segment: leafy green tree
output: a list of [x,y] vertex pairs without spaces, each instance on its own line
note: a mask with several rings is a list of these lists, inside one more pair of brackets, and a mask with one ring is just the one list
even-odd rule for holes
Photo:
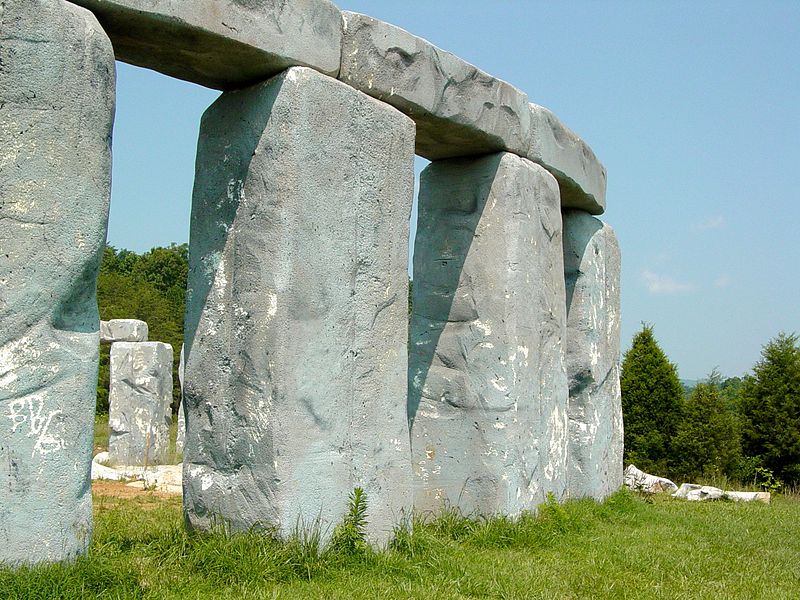
[[741,402],[743,451],[747,456],[759,457],[763,465],[786,483],[794,485],[800,483],[800,349],[797,336],[781,333],[763,347],[760,361],[754,366],[753,375],[746,378],[742,389]]
[[625,462],[635,464],[641,469],[657,474],[668,473],[672,448],[671,440],[676,433],[681,416],[683,389],[675,367],[668,359],[654,338],[652,326],[644,324],[642,330],[634,337],[631,348],[624,355],[621,374],[621,389],[624,426]]
[[736,415],[727,408],[726,402],[717,385],[721,378],[715,371],[709,378],[708,383],[699,383],[693,390],[683,406],[683,416],[672,444],[673,449],[671,474],[683,480],[696,481],[701,478],[722,474],[734,477],[737,473],[741,456],[740,432]]

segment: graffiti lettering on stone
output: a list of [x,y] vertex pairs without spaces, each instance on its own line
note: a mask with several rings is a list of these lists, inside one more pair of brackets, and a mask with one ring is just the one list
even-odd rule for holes
[[65,448],[65,442],[51,433],[51,425],[54,417],[61,414],[62,410],[45,411],[43,399],[39,397],[33,396],[26,399],[17,399],[8,404],[9,412],[7,416],[12,421],[11,432],[16,433],[18,429],[27,430],[27,436],[36,438],[32,453],[32,457],[37,453],[45,455]]

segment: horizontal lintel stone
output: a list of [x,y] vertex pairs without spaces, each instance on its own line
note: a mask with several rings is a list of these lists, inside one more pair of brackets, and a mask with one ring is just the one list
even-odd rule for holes
[[431,160],[507,151],[523,156],[528,152],[531,114],[526,94],[455,56],[400,28],[358,13],[344,12],[344,33],[340,79],[359,90],[391,105],[410,116],[417,124],[416,153]]
[[530,138],[530,145],[527,152],[527,158],[544,167],[557,179],[560,188],[562,209],[571,208],[584,210],[594,215],[603,214],[606,206],[606,171],[589,146],[580,137],[567,127],[547,108],[531,103]]
[[112,41],[117,59],[129,63],[212,88],[225,90],[239,88],[268,78],[292,66],[308,66],[335,78],[339,70],[342,34],[342,19],[340,10],[328,0],[294,0],[290,2],[279,0],[191,0],[69,0],[93,11]]
[[100,322],[100,339],[101,343],[111,344],[117,342],[144,342],[148,341],[149,329],[148,324],[143,321],[135,319],[112,319],[112,320]]

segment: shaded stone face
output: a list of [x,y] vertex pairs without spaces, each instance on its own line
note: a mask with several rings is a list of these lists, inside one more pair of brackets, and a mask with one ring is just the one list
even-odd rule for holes
[[620,250],[613,228],[582,211],[564,211],[564,261],[567,292],[567,368],[570,390],[569,414],[570,424],[569,468],[569,493],[571,497],[591,497],[602,499],[617,490],[622,484],[623,427],[619,378],[620,326]]
[[169,344],[158,342],[117,342],[112,345],[110,356],[109,430],[109,460],[112,465],[152,465],[165,463],[169,452],[169,432],[171,423],[172,369],[173,350]]
[[561,497],[566,489],[567,387],[564,365],[565,299],[559,199],[556,181],[542,167],[511,154],[497,154],[473,159],[456,159],[434,162],[423,172],[420,185],[418,228],[414,256],[414,280],[409,363],[409,399],[416,510],[439,510],[445,503],[470,513],[515,515],[542,502],[549,491]]
[[347,509],[348,494],[358,485],[367,492],[369,540],[382,545],[411,505],[408,425],[406,419],[408,221],[413,191],[414,123],[392,108],[310,69],[294,68],[263,84],[224,94],[203,116],[192,211],[184,400],[187,413],[184,484],[186,516],[193,527],[208,528],[220,517],[235,530],[272,525],[289,535],[298,525],[309,527],[318,519],[325,539]]
[[293,65],[308,66],[335,77],[339,70],[342,32],[341,12],[328,0],[226,0],[70,0],[93,11],[113,41],[117,59],[216,89],[233,89],[266,79]]
[[437,48],[425,40],[387,23],[356,13],[344,12],[345,26],[340,79],[359,90],[394,106],[410,116],[417,124],[416,153],[432,160],[494,152],[505,150],[523,154],[528,150],[530,126],[530,113],[527,96],[509,84],[493,77],[454,55]]
[[95,295],[95,281],[106,232],[110,184],[111,149],[110,144],[114,105],[114,59],[111,45],[91,13],[60,0],[27,0],[3,3],[0,12],[0,249],[0,482],[0,562],[27,563],[72,559],[87,549],[92,527],[90,472],[98,362],[99,318]]

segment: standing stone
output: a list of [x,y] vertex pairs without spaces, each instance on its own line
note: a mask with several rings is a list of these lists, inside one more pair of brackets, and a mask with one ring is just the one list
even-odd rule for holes
[[466,513],[516,515],[541,503],[549,491],[562,498],[566,488],[567,384],[564,363],[565,306],[560,205],[557,182],[545,169],[513,154],[504,153],[475,158],[433,162],[421,175],[418,225],[414,258],[413,312],[411,324],[409,370],[409,404],[414,472],[414,502],[416,510],[435,511],[448,504]]
[[178,453],[182,453],[185,446],[186,424],[184,409],[183,395],[184,385],[185,360],[184,347],[182,344],[180,355],[178,370],[178,375],[181,393],[181,400],[179,406],[177,417],[176,450]]
[[567,296],[567,369],[570,393],[569,409],[570,431],[569,460],[569,497],[591,497],[602,499],[614,492],[623,484],[623,428],[619,377],[620,325],[620,249],[612,228],[581,210],[564,211],[564,260]]
[[206,530],[221,519],[235,531],[269,525],[288,535],[298,526],[309,528],[318,520],[325,538],[347,510],[348,496],[357,485],[366,491],[369,540],[382,545],[411,507],[409,438],[406,418],[408,221],[413,192],[414,123],[394,109],[308,68],[293,68],[262,84],[222,95],[202,117],[191,225],[189,288],[187,303],[185,404],[187,429],[184,457],[184,505],[189,525]]
[[110,356],[109,434],[109,462],[114,465],[152,465],[165,463],[169,452],[169,437],[171,421],[172,377],[172,367],[173,351],[171,345],[159,342],[145,342],[141,343],[119,342],[112,345]]
[[0,7],[0,324],[0,562],[16,564],[68,560],[87,551],[92,529],[90,472],[98,364],[99,322],[95,283],[106,232],[110,184],[111,150],[110,145],[114,106],[114,58],[110,42],[90,12],[59,0],[5,0]]
[[149,329],[147,323],[143,321],[134,319],[115,319],[107,321],[100,321],[100,333],[101,343],[106,343],[111,344],[115,342],[144,342],[148,340]]

